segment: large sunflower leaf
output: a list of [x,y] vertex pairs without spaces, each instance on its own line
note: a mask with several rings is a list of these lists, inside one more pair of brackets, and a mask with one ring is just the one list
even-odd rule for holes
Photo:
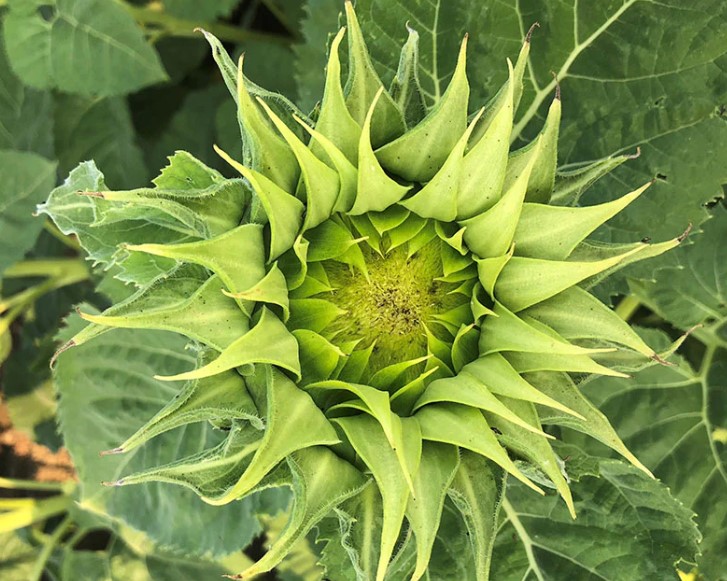
[[52,97],[49,92],[36,90],[26,87],[13,72],[8,61],[4,46],[3,33],[0,28],[0,149],[14,149],[24,151],[32,151],[47,157],[52,157],[54,148],[53,136],[49,128],[53,122]]
[[80,163],[93,158],[105,176],[110,188],[129,188],[142,186],[149,176],[141,152],[135,141],[134,129],[126,102],[121,98],[91,98],[74,95],[58,94],[54,100],[55,109],[54,113],[55,127],[54,137],[59,160],[59,173],[65,175]]
[[668,485],[673,495],[697,514],[697,522],[704,537],[700,547],[699,571],[709,580],[727,579],[724,568],[725,548],[727,544],[727,448],[724,441],[727,430],[727,352],[713,346],[708,348],[700,370],[695,372],[680,358],[674,367],[654,366],[634,374],[633,379],[595,378],[582,384],[583,392],[610,418],[628,448],[652,470],[656,477]]
[[101,481],[116,481],[123,475],[166,463],[213,446],[221,440],[221,433],[204,424],[188,425],[161,435],[145,445],[124,455],[100,456],[99,452],[116,447],[177,394],[181,386],[153,380],[154,373],[176,373],[193,364],[193,355],[184,350],[185,339],[168,332],[116,330],[99,337],[91,343],[65,351],[58,359],[55,378],[60,400],[58,415],[61,428],[80,480],[80,506],[84,509],[108,515],[115,523],[125,525],[144,533],[158,545],[193,555],[222,555],[232,553],[247,544],[260,528],[254,517],[255,501],[243,501],[222,507],[213,507],[204,503],[190,489],[155,483],[125,488],[103,487]]
[[27,250],[31,248],[43,226],[43,220],[33,217],[35,205],[43,199],[53,187],[55,180],[55,164],[34,153],[5,150],[0,150],[0,211],[0,272],[17,260],[21,259]]
[[696,330],[698,338],[707,342],[727,346],[727,244],[727,210],[720,205],[715,208],[713,218],[703,225],[703,234],[694,236],[693,243],[673,252],[679,266],[662,270],[657,274],[656,281],[635,285],[635,291],[638,297],[664,318],[681,329],[687,330],[695,325],[704,325],[704,329]]
[[517,483],[508,489],[493,556],[491,578],[505,581],[526,580],[596,579],[610,581],[640,581],[645,579],[678,580],[675,564],[680,558],[692,559],[698,550],[699,535],[690,510],[672,497],[667,487],[638,470],[620,461],[588,457],[579,459],[580,450],[573,448],[572,462],[589,465],[588,470],[572,488],[577,515],[575,522],[555,493],[545,499],[537,497]]
[[[58,0],[51,2],[32,1],[12,1],[4,25],[6,46],[11,66],[25,84],[42,89],[58,88],[63,91],[98,96],[125,94],[168,79],[156,52],[145,40],[141,30],[120,3],[97,0]],[[48,10],[41,15],[41,5]]]

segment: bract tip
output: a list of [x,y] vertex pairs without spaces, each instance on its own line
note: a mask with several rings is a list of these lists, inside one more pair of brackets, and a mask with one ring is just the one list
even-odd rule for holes
[[124,448],[121,447],[117,447],[112,449],[106,450],[99,452],[99,455],[102,456],[113,455],[120,454],[125,452]]
[[121,480],[113,481],[102,481],[101,484],[106,487],[119,487],[124,485],[125,484],[123,479],[119,479]]
[[690,222],[688,226],[684,232],[679,236],[677,238],[678,242],[680,243],[684,241],[689,235],[690,234],[693,227],[693,224]]
[[52,370],[55,366],[58,357],[65,351],[75,346],[76,344],[74,340],[70,340],[58,349],[53,355],[50,361],[50,367]]
[[641,154],[641,147],[637,145],[636,152],[633,154],[627,154],[624,156],[628,159],[637,159]]
[[550,71],[556,84],[555,89],[555,100],[561,101],[561,90],[557,75],[554,71]]
[[531,38],[535,28],[539,28],[540,26],[539,22],[535,21],[530,27],[527,33],[526,32],[525,43],[528,44],[531,42]]

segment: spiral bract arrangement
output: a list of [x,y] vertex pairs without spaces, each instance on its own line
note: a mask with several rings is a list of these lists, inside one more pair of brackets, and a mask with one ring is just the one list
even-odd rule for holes
[[[571,374],[623,375],[607,365],[617,348],[657,358],[629,326],[587,291],[588,287],[624,264],[664,252],[679,242],[611,246],[585,240],[594,230],[637,198],[646,187],[608,203],[578,208],[577,196],[586,186],[627,158],[610,158],[566,176],[556,175],[560,96],[556,94],[540,135],[524,149],[509,151],[529,48],[527,39],[507,81],[488,106],[468,117],[469,89],[465,68],[466,37],[447,91],[428,111],[416,85],[412,38],[391,92],[384,89],[371,63],[353,9],[348,4],[348,25],[332,42],[323,99],[315,122],[305,119],[283,101],[250,83],[213,37],[208,37],[238,105],[244,148],[243,164],[219,150],[241,177],[229,180],[183,152],[175,154],[152,188],[125,192],[85,192],[94,207],[99,238],[113,222],[138,220],[154,226],[112,241],[128,280],[156,273],[136,294],[100,315],[83,315],[91,324],[71,341],[78,345],[113,327],[158,328],[185,334],[197,345],[201,359],[196,369],[158,380],[187,382],[180,395],[114,452],[124,453],[169,429],[205,419],[229,431],[223,444],[198,455],[123,478],[117,485],[159,480],[191,487],[209,504],[226,504],[270,486],[290,486],[295,496],[288,526],[268,553],[240,577],[246,578],[275,567],[294,543],[331,512],[350,517],[346,545],[358,578],[384,580],[398,547],[414,547],[413,580],[425,575],[447,498],[461,511],[484,579],[493,514],[482,509],[483,491],[500,489],[505,472],[541,494],[543,482],[557,491],[575,516],[567,478],[542,423],[564,425],[595,437],[637,464],[604,418],[578,391]],[[342,88],[339,48],[347,35],[349,82]]]

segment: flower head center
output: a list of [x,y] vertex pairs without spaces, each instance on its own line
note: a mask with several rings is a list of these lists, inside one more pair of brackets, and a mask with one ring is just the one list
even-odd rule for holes
[[380,254],[362,244],[367,273],[341,265],[328,270],[333,289],[330,300],[345,312],[336,323],[341,340],[360,340],[359,349],[373,346],[369,366],[373,372],[388,365],[421,357],[427,354],[426,330],[432,326],[435,316],[452,308],[462,302],[463,297],[450,295],[448,285],[437,280],[442,274],[439,239],[434,239],[411,255],[404,246]]

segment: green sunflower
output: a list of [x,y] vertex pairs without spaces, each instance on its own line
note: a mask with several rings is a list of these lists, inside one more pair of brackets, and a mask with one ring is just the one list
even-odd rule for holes
[[[228,432],[223,443],[200,454],[121,479],[116,486],[161,480],[189,487],[209,503],[222,506],[269,487],[290,486],[294,496],[289,521],[270,551],[238,578],[248,578],[275,567],[298,540],[331,514],[341,518],[341,537],[357,578],[383,580],[404,566],[398,556],[408,548],[415,556],[405,574],[415,580],[425,576],[446,502],[460,512],[469,531],[478,579],[485,579],[503,477],[506,473],[543,495],[543,486],[556,490],[575,517],[567,475],[542,424],[567,426],[600,440],[643,469],[604,418],[579,392],[572,374],[624,375],[613,368],[618,350],[660,361],[648,344],[587,290],[617,268],[675,247],[681,240],[614,246],[586,240],[593,231],[639,197],[649,184],[612,202],[579,208],[579,192],[629,157],[613,157],[566,175],[556,173],[560,96],[556,93],[540,135],[525,148],[509,151],[530,46],[528,37],[506,83],[488,105],[470,116],[465,37],[448,90],[428,109],[416,79],[416,35],[412,32],[391,90],[385,90],[373,67],[351,4],[346,5],[347,25],[331,43],[323,100],[312,121],[287,101],[250,83],[213,36],[206,35],[238,107],[244,162],[218,151],[241,176],[230,180],[180,151],[150,188],[120,192],[105,191],[102,180],[82,198],[92,207],[95,238],[80,236],[92,259],[119,267],[118,277],[139,284],[138,292],[100,315],[82,314],[90,324],[63,348],[81,344],[114,327],[165,329],[188,336],[199,355],[198,368],[158,380],[186,382],[175,399],[111,454],[128,452],[161,433],[191,422],[208,421]],[[65,232],[75,231],[51,199],[44,208]],[[348,82],[342,87],[339,48],[348,39]],[[136,223],[119,237],[113,224]]]

